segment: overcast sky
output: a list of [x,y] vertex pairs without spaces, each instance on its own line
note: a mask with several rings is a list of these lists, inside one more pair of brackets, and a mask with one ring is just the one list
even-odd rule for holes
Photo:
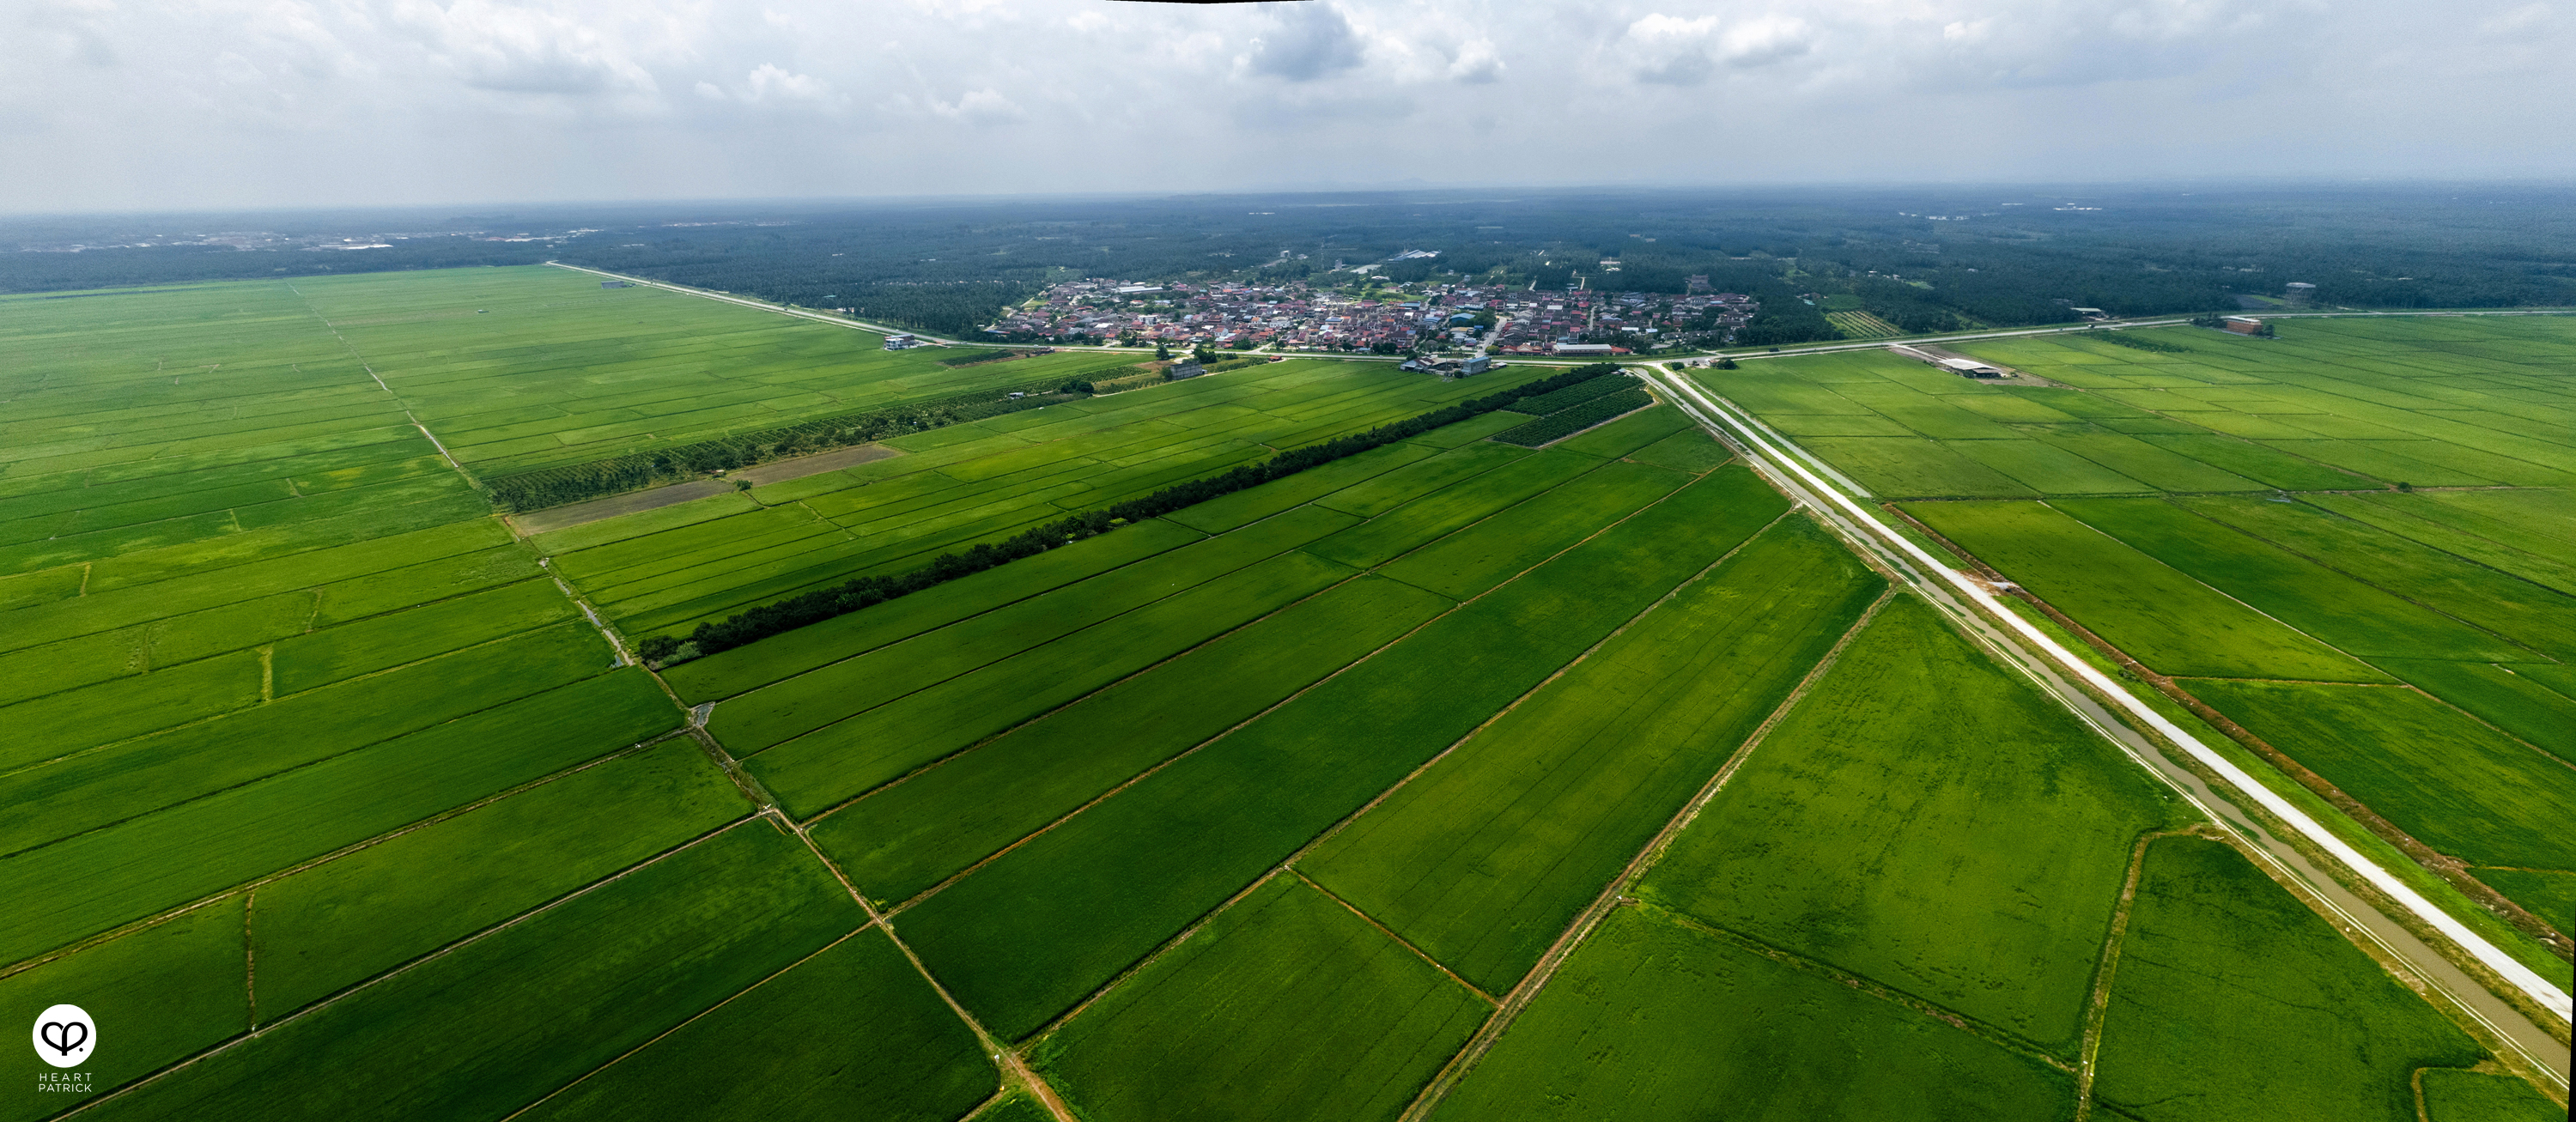
[[0,211],[1216,189],[1392,184],[1731,184],[1791,181],[2080,180],[2221,176],[2566,177],[2576,164],[2576,0],[2428,3],[2423,0],[1901,0],[1817,4],[1746,0],[1612,0],[1600,3],[1318,0],[1200,7],[1096,0],[931,3],[900,0],[0,0]]

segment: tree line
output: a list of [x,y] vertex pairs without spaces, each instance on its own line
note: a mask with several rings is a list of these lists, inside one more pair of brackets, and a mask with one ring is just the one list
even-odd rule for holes
[[865,577],[751,609],[720,622],[699,623],[687,637],[650,636],[636,646],[639,657],[658,666],[722,651],[874,605],[1093,536],[1412,437],[1596,378],[1619,373],[1617,365],[1594,363],[1499,393],[1465,401],[1358,433],[1284,452],[1272,458],[1046,524],[1000,541],[945,554],[902,575]]

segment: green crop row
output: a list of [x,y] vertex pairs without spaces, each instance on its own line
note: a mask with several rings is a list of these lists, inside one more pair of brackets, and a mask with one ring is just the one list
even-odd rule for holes
[[1279,708],[1001,856],[902,914],[897,928],[965,1006],[1006,1039],[1023,1037],[1469,731],[1774,517],[1785,505],[1772,494],[1750,509],[1734,491],[1699,483],[1425,628]]
[[1280,612],[878,792],[812,823],[812,837],[872,899],[888,904],[908,899],[1141,773],[1256,715],[1452,607],[1451,602],[1395,581],[1363,576]]
[[1874,599],[1885,583],[1807,519],[1780,523],[1450,754],[1302,861],[1301,870],[1488,992],[1510,991],[1571,920],[1712,775]]
[[1637,896],[1701,921],[1875,980],[2072,1058],[2077,1048],[2090,982],[2138,835],[2188,821],[2188,809],[2076,717],[1973,646],[1922,600],[1902,595],[1891,601],[1719,792],[1641,883]]

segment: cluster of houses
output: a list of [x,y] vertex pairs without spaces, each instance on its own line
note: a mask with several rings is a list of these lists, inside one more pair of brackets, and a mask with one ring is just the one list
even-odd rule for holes
[[1411,349],[1419,341],[1442,330],[1450,316],[1442,294],[1404,300],[1355,299],[1297,284],[1275,286],[1146,284],[1096,278],[1053,285],[1038,299],[1009,310],[984,333],[1009,343],[1031,341],[1231,346],[1239,344],[1315,350]]
[[1000,342],[1129,343],[1325,351],[1410,351],[1431,347],[1515,353],[1626,353],[1603,339],[1645,337],[1664,342],[1721,342],[1756,311],[1753,299],[1739,294],[1698,292],[1686,295],[1515,290],[1489,286],[1427,284],[1417,291],[1365,299],[1304,285],[1148,284],[1091,277],[1052,286],[1038,298],[1008,310],[983,333]]
[[1660,345],[1676,343],[1721,344],[1757,311],[1752,297],[1733,293],[1696,293],[1680,296],[1631,292],[1613,294],[1588,291],[1548,292],[1529,291],[1500,294],[1490,304],[1504,322],[1489,346],[1508,353],[1616,354],[1631,349],[1602,341],[1622,337],[1651,339]]

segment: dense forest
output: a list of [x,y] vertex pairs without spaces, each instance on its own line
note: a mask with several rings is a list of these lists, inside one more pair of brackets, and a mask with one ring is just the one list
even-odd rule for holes
[[[2576,195],[2560,187],[2428,185],[2249,189],[1969,188],[1249,195],[1138,199],[1035,199],[974,203],[642,204],[481,217],[432,214],[156,216],[0,221],[0,292],[559,260],[960,334],[982,327],[999,309],[1059,280],[1078,277],[1210,282],[1348,282],[1364,263],[1391,279],[1682,293],[1693,275],[1760,299],[1762,311],[1741,341],[1774,344],[1833,334],[1807,296],[1836,295],[1908,331],[2068,321],[2075,306],[2128,315],[2270,306],[2292,281],[2312,284],[2323,307],[2464,307],[2576,305],[2576,227],[2563,221]],[[262,231],[221,244],[165,244],[178,230]],[[346,237],[384,239],[390,247],[351,252],[321,247]],[[1435,250],[1438,256],[1391,260],[1407,250]]]

